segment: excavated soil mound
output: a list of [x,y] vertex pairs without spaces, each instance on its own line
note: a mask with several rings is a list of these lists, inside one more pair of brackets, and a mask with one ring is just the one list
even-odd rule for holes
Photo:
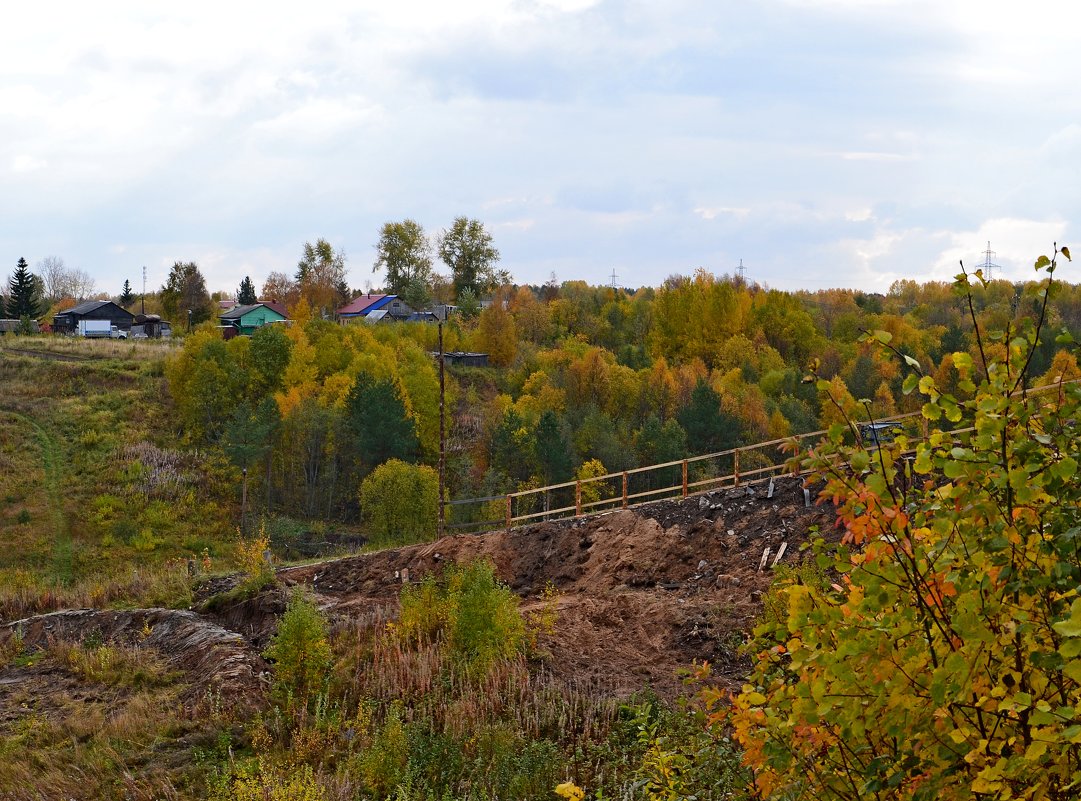
[[648,685],[664,695],[676,695],[682,687],[677,671],[695,661],[710,660],[720,681],[737,685],[748,668],[735,651],[761,610],[761,597],[771,581],[771,570],[779,552],[781,565],[799,560],[800,547],[817,527],[826,536],[835,521],[830,507],[808,505],[801,480],[787,476],[768,483],[730,488],[684,500],[667,501],[580,520],[551,521],[508,531],[452,536],[434,542],[278,571],[285,582],[309,584],[338,615],[367,614],[375,607],[393,605],[403,583],[420,579],[449,562],[459,563],[482,557],[493,562],[499,576],[524,598],[523,609],[528,614],[546,603],[540,596],[549,583],[556,589],[558,619],[555,634],[540,638],[549,668],[561,678],[603,686],[614,693],[629,693]]
[[122,611],[72,610],[40,615],[0,626],[0,645],[15,636],[21,636],[24,648],[44,648],[51,642],[111,643],[154,649],[170,667],[185,674],[188,687],[182,699],[186,706],[195,707],[211,693],[222,703],[234,709],[252,708],[259,705],[265,694],[268,667],[259,654],[241,635],[210,622],[192,612],[163,609],[143,609]]

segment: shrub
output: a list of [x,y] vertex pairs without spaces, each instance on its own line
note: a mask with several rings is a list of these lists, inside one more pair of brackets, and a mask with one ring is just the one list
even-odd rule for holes
[[326,617],[311,598],[298,588],[291,597],[277,630],[263,656],[274,662],[274,695],[288,707],[294,703],[306,706],[325,684],[331,664],[332,655],[328,637],[328,623]]
[[408,464],[397,459],[391,459],[377,467],[363,482],[360,489],[360,502],[364,518],[373,538],[386,542],[407,543],[428,539],[435,535],[438,512],[438,475],[431,467]]
[[237,775],[229,775],[218,781],[210,796],[213,801],[323,801],[329,796],[315,776],[311,767],[306,764],[291,770],[261,764],[256,768],[239,771]]
[[399,629],[406,638],[427,642],[439,634],[443,635],[452,653],[470,665],[485,667],[496,659],[510,657],[519,650],[525,639],[526,629],[518,608],[518,597],[497,580],[491,562],[475,561],[463,567],[451,565],[444,569],[442,584],[431,575],[418,585],[402,590]]
[[244,538],[241,534],[237,546],[237,559],[240,569],[246,574],[246,582],[266,584],[273,575],[273,569],[267,558],[269,547],[269,537],[266,531],[265,519],[260,525],[259,531],[252,538]]
[[[767,621],[755,630],[757,662],[730,718],[761,797],[844,799],[1076,798],[1081,760],[1081,611],[1078,513],[1081,486],[1076,479],[1081,446],[1074,427],[1081,416],[1081,385],[1061,383],[1039,393],[1025,389],[1026,374],[1041,340],[1051,281],[1049,276],[1037,321],[1023,320],[1014,330],[987,333],[977,323],[966,273],[955,284],[977,330],[976,352],[952,354],[963,399],[945,391],[908,356],[914,372],[905,379],[904,391],[923,395],[922,415],[932,430],[918,443],[903,435],[872,449],[845,445],[846,425],[836,424],[803,464],[827,480],[824,494],[834,502],[846,536],[834,553],[819,545],[818,562],[842,575],[827,585],[788,580],[778,591],[786,610],[783,619]],[[1041,256],[1035,267],[1053,273],[1057,262]],[[866,337],[888,347],[891,335],[877,331]]]

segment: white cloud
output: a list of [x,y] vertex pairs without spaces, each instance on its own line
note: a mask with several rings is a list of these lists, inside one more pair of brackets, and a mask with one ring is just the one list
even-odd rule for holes
[[992,262],[1001,268],[993,271],[993,277],[1015,281],[1035,280],[1039,277],[1032,267],[1036,259],[1041,254],[1052,255],[1054,243],[1064,244],[1063,239],[1068,226],[1064,220],[1038,220],[1011,218],[998,218],[984,221],[976,230],[948,233],[951,244],[939,254],[934,263],[936,273],[943,279],[954,276],[959,270],[959,262],[963,261],[970,272],[985,262],[985,252],[989,246],[993,253]]
[[20,154],[13,157],[11,163],[11,170],[16,173],[29,173],[44,169],[48,166],[48,162],[26,154]]
[[866,151],[854,151],[839,154],[843,160],[856,161],[891,162],[900,161],[906,161],[915,160],[913,156],[898,153]]
[[746,218],[750,212],[750,208],[742,207],[712,206],[714,207],[697,207],[693,209],[694,213],[701,218],[705,220],[712,220],[722,215],[730,215],[738,219]]
[[0,167],[18,190],[0,194],[0,251],[59,254],[94,271],[100,286],[117,284],[144,263],[166,270],[176,258],[201,260],[232,287],[249,271],[258,285],[270,269],[292,269],[303,241],[337,232],[336,243],[366,257],[384,221],[414,216],[434,232],[462,213],[483,218],[522,280],[543,281],[555,264],[564,278],[605,273],[613,262],[630,283],[658,283],[669,273],[706,263],[730,271],[741,256],[776,286],[785,280],[880,287],[890,276],[949,275],[957,256],[974,259],[990,239],[1002,263],[1023,266],[1068,233],[1081,207],[1069,171],[1081,142],[1081,122],[1067,101],[1081,62],[1060,5],[1038,0],[1022,8],[1000,4],[818,0],[733,4],[686,0],[663,4],[600,3],[595,0],[403,0],[312,0],[299,12],[294,4],[196,1],[167,7],[133,0],[107,0],[96,5],[62,0],[6,8],[5,25],[20,33],[0,48]]

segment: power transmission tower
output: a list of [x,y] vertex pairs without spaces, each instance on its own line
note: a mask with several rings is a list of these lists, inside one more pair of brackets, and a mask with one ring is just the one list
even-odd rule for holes
[[988,240],[987,244],[987,248],[984,252],[985,259],[981,267],[985,280],[989,281],[992,280],[992,271],[995,269],[1002,269],[1001,266],[992,262],[992,258],[997,254],[990,249],[990,243]]
[[609,286],[614,290],[617,289],[617,273],[613,267],[612,275],[611,273]]
[[745,272],[745,268],[743,264],[742,257],[736,270],[739,284],[746,284]]

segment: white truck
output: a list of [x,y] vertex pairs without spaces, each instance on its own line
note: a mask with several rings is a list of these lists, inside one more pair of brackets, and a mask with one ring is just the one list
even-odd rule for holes
[[79,320],[77,332],[79,336],[89,338],[107,338],[111,336],[112,330],[112,325],[110,320]]

